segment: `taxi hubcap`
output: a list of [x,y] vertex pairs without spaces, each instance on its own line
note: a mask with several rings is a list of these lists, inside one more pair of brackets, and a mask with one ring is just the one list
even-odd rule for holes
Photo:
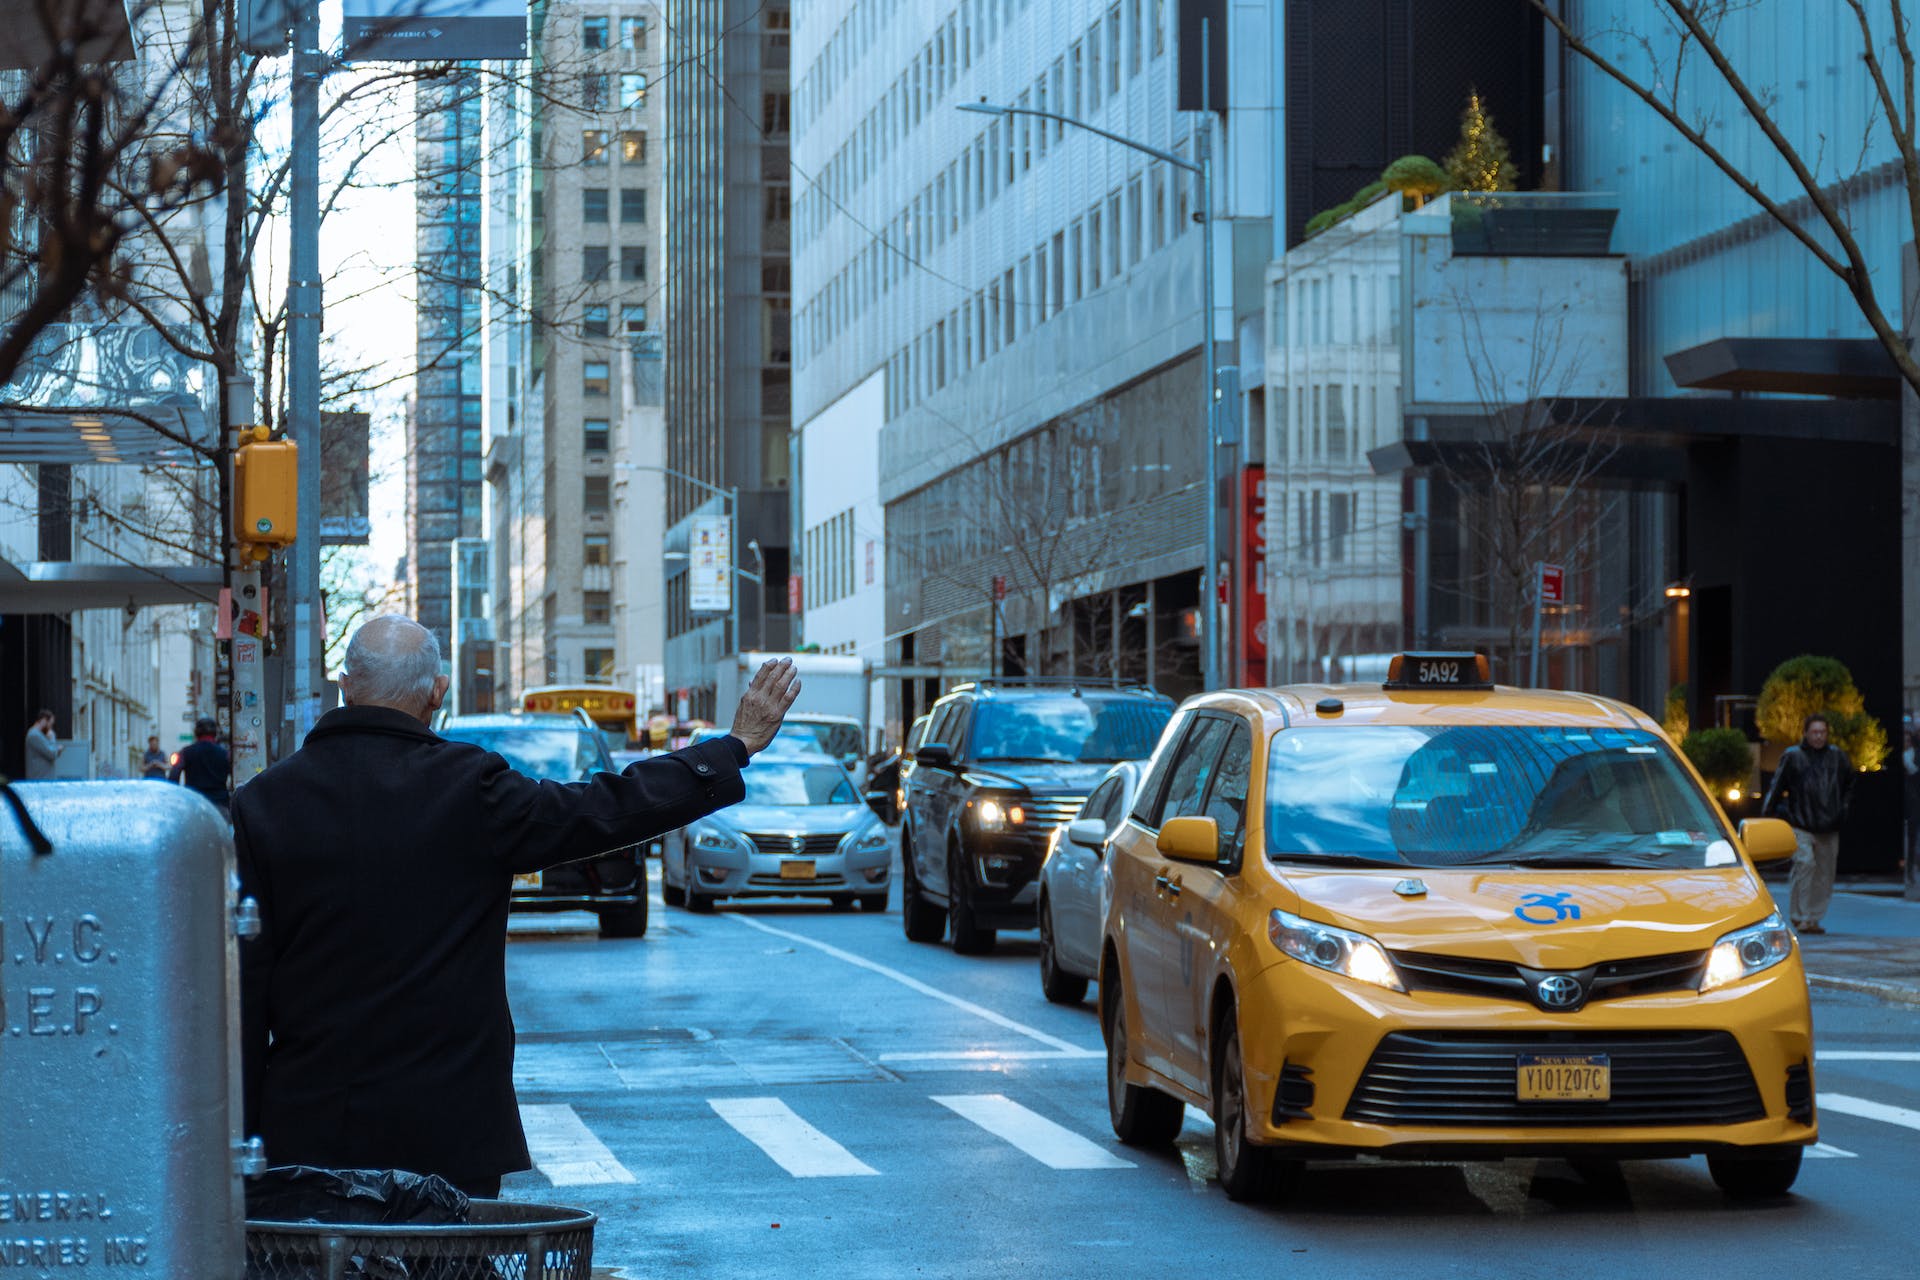
[[1224,1048],[1225,1055],[1221,1070],[1221,1089],[1220,1110],[1217,1125],[1222,1142],[1222,1152],[1227,1165],[1237,1165],[1241,1146],[1244,1102],[1239,1063],[1238,1041],[1236,1036],[1230,1039]]
[[1109,1043],[1108,1084],[1110,1105],[1117,1116],[1125,1087],[1124,1074],[1124,1065],[1126,1057],[1126,1027],[1124,1015],[1124,996],[1117,993]]

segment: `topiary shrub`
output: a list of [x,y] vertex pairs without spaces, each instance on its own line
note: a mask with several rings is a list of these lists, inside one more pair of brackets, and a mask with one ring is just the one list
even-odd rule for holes
[[1319,212],[1311,216],[1304,225],[1303,234],[1304,238],[1310,238],[1318,234],[1329,226],[1335,221],[1338,210],[1331,208]]
[[1845,664],[1834,658],[1801,654],[1778,665],[1763,684],[1756,711],[1756,722],[1765,739],[1783,747],[1799,743],[1806,716],[1817,712],[1828,716],[1832,741],[1844,750],[1857,768],[1866,773],[1881,769],[1888,753],[1885,728],[1865,712],[1864,701]]
[[1672,686],[1666,694],[1663,711],[1662,726],[1666,733],[1677,742],[1687,737],[1690,730],[1690,717],[1687,710],[1687,686],[1683,683]]
[[1711,728],[1689,733],[1680,741],[1681,750],[1712,788],[1718,792],[1745,785],[1752,773],[1753,755],[1751,747],[1742,731],[1730,728]]
[[1417,155],[1405,155],[1390,163],[1382,173],[1381,179],[1387,189],[1412,197],[1418,208],[1426,199],[1449,189],[1449,180],[1444,170],[1428,157]]
[[1360,189],[1351,199],[1348,203],[1358,208],[1363,208],[1387,193],[1388,189],[1384,180],[1376,179]]

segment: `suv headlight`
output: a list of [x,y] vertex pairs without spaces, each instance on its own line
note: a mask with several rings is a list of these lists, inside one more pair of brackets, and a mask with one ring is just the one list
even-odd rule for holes
[[992,832],[1005,830],[1011,825],[1017,826],[1025,821],[1025,812],[1021,805],[1008,798],[985,798],[976,802],[973,807],[975,823],[980,830]]
[[733,850],[740,847],[740,842],[730,834],[713,827],[703,827],[696,829],[692,842],[694,848],[708,850]]
[[1275,908],[1270,914],[1268,932],[1273,944],[1286,955],[1307,964],[1353,979],[1395,991],[1405,990],[1388,955],[1378,942],[1365,935],[1310,921]]
[[1793,935],[1776,909],[1764,921],[1724,935],[1713,944],[1698,990],[1705,993],[1744,979],[1779,964],[1792,953]]

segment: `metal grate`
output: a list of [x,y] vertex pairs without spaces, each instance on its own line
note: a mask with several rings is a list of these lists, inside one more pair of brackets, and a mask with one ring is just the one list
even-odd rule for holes
[[1026,825],[1048,829],[1073,821],[1079,814],[1085,803],[1085,796],[1035,796],[1020,802],[1026,814]]
[[792,847],[796,836],[786,833],[748,833],[747,837],[759,852],[792,856],[818,856],[836,852],[846,833],[834,833],[808,834],[797,837],[801,842],[799,850]]
[[[1432,1033],[1398,1032],[1384,1036],[1349,1100],[1344,1117],[1354,1121],[1432,1125],[1521,1125],[1610,1127],[1636,1125],[1729,1124],[1764,1118],[1765,1110],[1750,1069],[1737,1042],[1730,1033]],[[1520,1102],[1517,1098],[1517,1057],[1522,1054],[1607,1055],[1611,1069],[1611,1100],[1603,1102]]]
[[846,882],[842,876],[831,874],[799,879],[772,874],[755,874],[748,877],[749,886],[759,888],[813,889],[843,886]]
[[582,1210],[544,1204],[473,1200],[467,1224],[395,1226],[248,1221],[246,1229],[246,1280],[547,1280],[590,1280],[595,1214]]
[[1805,1124],[1812,1124],[1815,1113],[1815,1102],[1810,1063],[1803,1061],[1789,1067],[1786,1074],[1785,1096],[1789,1119]]
[[1610,961],[1586,970],[1570,971],[1534,970],[1508,962],[1410,951],[1394,951],[1390,955],[1410,990],[1479,995],[1536,1004],[1534,979],[1547,972],[1562,972],[1579,980],[1585,993],[1582,1003],[1664,992],[1697,990],[1708,952],[1685,952]]

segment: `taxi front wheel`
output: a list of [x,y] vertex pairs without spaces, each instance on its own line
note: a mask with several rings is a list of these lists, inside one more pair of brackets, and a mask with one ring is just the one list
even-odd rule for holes
[[1804,1149],[1796,1145],[1760,1148],[1745,1152],[1718,1155],[1710,1154],[1707,1158],[1710,1175],[1717,1186],[1730,1197],[1738,1200],[1767,1199],[1784,1195],[1796,1181]]
[[1216,1158],[1219,1181],[1231,1200],[1239,1202],[1280,1199],[1299,1176],[1300,1162],[1281,1159],[1273,1150],[1255,1145],[1247,1138],[1248,1099],[1236,1017],[1229,1011],[1219,1032],[1220,1049],[1216,1057],[1213,1092]]
[[1109,977],[1101,985],[1102,1025],[1107,1047],[1107,1088],[1111,1126],[1121,1142],[1140,1147],[1163,1147],[1173,1143],[1183,1126],[1185,1106],[1180,1100],[1152,1088],[1130,1084],[1125,1079],[1128,1038],[1125,1003],[1117,977]]

